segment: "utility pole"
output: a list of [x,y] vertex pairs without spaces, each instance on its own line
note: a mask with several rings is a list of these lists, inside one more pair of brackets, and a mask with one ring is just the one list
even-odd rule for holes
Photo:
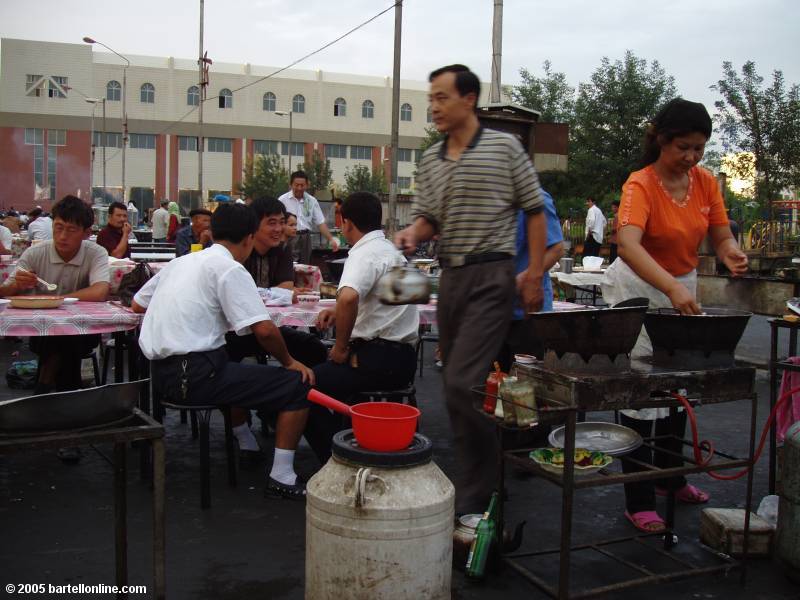
[[491,75],[490,98],[490,104],[499,104],[501,100],[501,69],[502,45],[503,0],[494,0],[493,29],[492,43],[493,49]]
[[204,54],[204,0],[200,0],[200,17],[199,40],[199,57],[198,61],[200,81],[199,110],[198,121],[199,126],[198,135],[198,188],[200,196],[200,204],[202,207],[203,201],[203,159],[204,141],[202,129],[203,129],[203,106],[206,94],[206,64]]
[[102,173],[103,195],[103,202],[105,202],[107,193],[106,184],[106,135],[106,98],[103,98],[102,103],[103,111],[102,120],[103,133],[102,156]]
[[387,221],[387,230],[392,238],[397,229],[397,209],[396,205],[397,199],[397,176],[399,136],[400,75],[401,57],[402,11],[402,0],[397,0],[395,4],[394,60],[393,71],[391,137],[391,159],[390,163],[391,175],[389,190],[389,213]]

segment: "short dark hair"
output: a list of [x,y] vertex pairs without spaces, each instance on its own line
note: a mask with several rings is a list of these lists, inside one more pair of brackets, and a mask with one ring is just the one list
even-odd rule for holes
[[382,228],[382,208],[380,200],[373,193],[361,191],[349,195],[344,201],[342,205],[341,212],[342,218],[350,220],[360,232],[365,234]]
[[460,96],[465,96],[473,92],[476,97],[475,106],[477,109],[477,103],[480,96],[481,85],[479,79],[467,66],[460,64],[452,64],[437,69],[431,72],[429,76],[429,82],[431,82],[437,77],[446,73],[455,73],[455,86]]
[[254,234],[258,227],[255,213],[249,206],[233,203],[227,203],[219,206],[212,215],[211,226],[212,235],[215,241],[227,241],[236,244],[240,242],[249,235]]
[[213,214],[210,210],[202,208],[195,208],[197,209],[192,209],[189,214],[190,219],[191,218],[198,215],[203,215],[211,217]]
[[284,204],[275,198],[270,196],[260,196],[251,202],[250,207],[254,212],[258,223],[260,224],[263,218],[275,215],[280,215],[286,218],[286,210]]
[[618,200],[613,200],[611,203],[612,207],[613,206],[619,207],[620,205],[620,201]]
[[701,103],[689,101],[682,98],[674,98],[665,104],[651,120],[648,125],[645,133],[643,154],[639,166],[644,167],[655,162],[660,155],[662,142],[671,142],[674,138],[694,133],[701,133],[707,140],[711,137],[712,129],[712,120],[705,106]]
[[163,206],[168,205],[170,201],[166,198],[165,198],[160,201],[160,205]]
[[42,209],[37,207],[38,208],[31,209],[27,214],[29,218],[37,218],[42,215],[43,211]]
[[293,172],[290,177],[290,184],[297,178],[302,178],[306,180],[306,182],[308,182],[308,178],[307,174],[303,171],[302,170],[298,170],[294,172]]
[[108,205],[108,215],[110,216],[112,215],[114,210],[118,209],[122,210],[127,213],[127,209],[126,205],[118,201],[115,201]]
[[52,206],[51,214],[53,219],[59,218],[68,223],[72,223],[80,226],[84,229],[90,228],[94,222],[94,214],[92,208],[78,197],[71,195],[67,195]]

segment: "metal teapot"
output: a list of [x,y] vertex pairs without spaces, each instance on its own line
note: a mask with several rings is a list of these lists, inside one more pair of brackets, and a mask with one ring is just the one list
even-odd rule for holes
[[406,264],[401,266],[396,266],[392,268],[379,279],[376,285],[376,293],[381,303],[389,305],[424,304],[428,303],[431,291],[431,284],[426,274],[414,267]]

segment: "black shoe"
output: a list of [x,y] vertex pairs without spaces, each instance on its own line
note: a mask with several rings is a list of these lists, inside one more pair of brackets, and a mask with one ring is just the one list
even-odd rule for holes
[[239,458],[239,463],[241,467],[246,468],[256,467],[264,463],[265,459],[263,452],[260,450],[247,450],[239,448],[238,450]]
[[265,496],[278,496],[289,499],[296,500],[301,500],[305,499],[306,493],[306,484],[298,478],[294,485],[290,485],[282,483],[269,476],[265,492]]
[[77,464],[80,460],[82,453],[79,447],[71,447],[67,448],[58,448],[57,455],[61,461],[65,464]]

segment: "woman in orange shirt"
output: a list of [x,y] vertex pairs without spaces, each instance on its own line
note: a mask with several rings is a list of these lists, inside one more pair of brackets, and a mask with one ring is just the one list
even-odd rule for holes
[[[723,200],[717,182],[711,173],[698,166],[712,130],[711,118],[703,105],[678,98],[667,103],[648,125],[641,169],[632,173],[623,186],[617,228],[619,258],[607,270],[602,286],[604,298],[610,305],[632,297],[648,297],[651,308],[673,307],[683,314],[700,314],[696,299],[698,249],[705,236],[709,236],[718,257],[735,276],[747,270],[747,259],[731,233]],[[639,530],[657,533],[665,529],[664,520],[655,512],[655,494],[666,495],[666,489],[674,490],[677,500],[694,504],[708,502],[709,496],[679,476],[654,483],[646,482],[625,485],[627,517]],[[622,423],[637,430],[644,436],[650,436],[654,426],[657,435],[673,434],[683,438],[687,415],[682,411],[673,419],[669,418],[667,409],[645,409],[637,411],[622,411]],[[631,355],[650,354],[652,350],[644,329]],[[654,464],[663,468],[683,465],[682,461],[658,453]],[[650,450],[641,448],[630,456],[644,462],[654,462]],[[683,451],[681,444],[664,444],[665,448],[679,454]],[[642,469],[625,464],[625,473]]]

